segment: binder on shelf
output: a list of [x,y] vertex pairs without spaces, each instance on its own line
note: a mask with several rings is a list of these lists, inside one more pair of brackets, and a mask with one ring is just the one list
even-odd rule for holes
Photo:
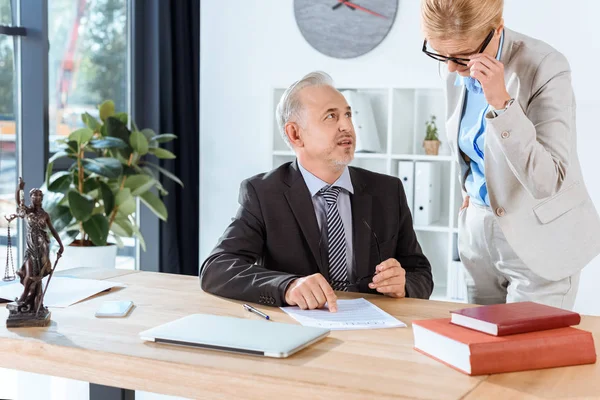
[[402,182],[407,200],[408,204],[411,214],[414,219],[414,206],[413,208],[414,200],[414,161],[400,161],[398,165],[399,178]]
[[372,106],[369,98],[366,94],[352,90],[345,90],[341,92],[347,100],[348,104],[352,109],[352,120],[354,125],[356,136],[356,152],[369,152],[379,153],[383,152],[381,146],[379,135],[376,124]]
[[453,260],[449,264],[449,270],[448,276],[450,281],[448,284],[448,297],[455,301],[463,302],[467,302],[467,291],[465,271],[462,262]]
[[425,226],[430,225],[440,219],[440,203],[441,167],[440,163],[434,162],[417,161],[415,165],[414,200],[414,224],[420,226]]

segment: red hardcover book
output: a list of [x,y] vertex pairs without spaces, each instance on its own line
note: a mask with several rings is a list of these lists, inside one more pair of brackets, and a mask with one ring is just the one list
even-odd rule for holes
[[580,324],[581,316],[577,313],[533,302],[514,303],[483,306],[452,311],[451,323],[497,336],[501,336],[566,327]]
[[465,328],[452,324],[449,318],[417,321],[412,322],[416,350],[469,375],[480,375],[520,371],[586,364],[596,363],[596,353],[592,333],[570,327],[498,337]]

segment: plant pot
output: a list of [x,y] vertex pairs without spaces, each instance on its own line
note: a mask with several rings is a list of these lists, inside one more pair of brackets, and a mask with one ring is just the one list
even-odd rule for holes
[[438,140],[424,140],[423,145],[426,155],[438,155],[439,149],[441,142]]
[[115,268],[116,262],[116,257],[118,248],[116,245],[110,244],[106,246],[78,246],[72,244],[66,247],[56,268],[61,270],[82,267],[105,268],[110,269]]

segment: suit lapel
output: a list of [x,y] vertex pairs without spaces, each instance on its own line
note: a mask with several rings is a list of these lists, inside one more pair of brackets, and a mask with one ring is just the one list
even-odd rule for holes
[[323,254],[321,250],[320,235],[315,212],[310,193],[295,161],[290,165],[289,174],[285,183],[290,187],[284,194],[288,202],[296,220],[308,244],[312,254],[322,275],[328,280],[328,266],[324,263],[322,258]]
[[352,197],[352,209],[353,229],[354,233],[353,238],[353,248],[355,264],[355,269],[351,269],[356,276],[350,278],[352,283],[369,275],[369,258],[372,234],[364,222],[366,221],[368,225],[372,227],[372,196],[365,190],[366,186],[359,174],[354,168],[350,168],[350,174],[354,190]]

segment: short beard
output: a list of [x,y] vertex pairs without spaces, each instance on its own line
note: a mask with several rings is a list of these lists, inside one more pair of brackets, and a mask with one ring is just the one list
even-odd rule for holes
[[330,162],[331,166],[337,170],[340,170],[348,166],[353,160],[353,155],[348,155],[350,156],[343,159],[331,159]]

